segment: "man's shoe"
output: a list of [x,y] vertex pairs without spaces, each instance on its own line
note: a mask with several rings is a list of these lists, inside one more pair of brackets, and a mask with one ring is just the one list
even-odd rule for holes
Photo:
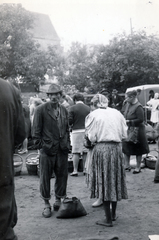
[[92,204],[92,207],[99,207],[103,205],[103,201],[99,198],[98,197],[97,201]]
[[60,207],[61,203],[61,201],[62,200],[58,199],[54,201],[56,202],[53,204],[54,211],[58,211]]
[[52,213],[51,212],[51,207],[47,206],[49,207],[45,207],[42,213],[42,215],[46,218],[47,218],[51,217]]

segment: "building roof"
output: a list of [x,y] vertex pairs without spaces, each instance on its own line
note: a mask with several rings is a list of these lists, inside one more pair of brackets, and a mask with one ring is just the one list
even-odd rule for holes
[[57,34],[53,25],[48,15],[45,14],[32,12],[32,13],[34,17],[34,21],[33,28],[29,31],[33,34],[33,38],[38,41],[42,48],[46,49],[48,45],[60,45],[60,39]]

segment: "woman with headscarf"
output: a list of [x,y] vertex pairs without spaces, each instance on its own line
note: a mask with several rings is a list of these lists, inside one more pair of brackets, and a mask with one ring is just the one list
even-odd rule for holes
[[99,197],[99,195],[102,195],[103,204],[106,217],[103,221],[97,221],[96,224],[103,225],[109,227],[113,227],[112,221],[116,220],[116,213],[117,201],[120,201],[122,199],[127,199],[127,190],[126,185],[124,165],[124,161],[122,151],[122,146],[121,141],[127,137],[127,129],[126,122],[122,114],[118,110],[114,109],[108,107],[108,99],[104,96],[100,94],[96,94],[91,101],[91,103],[95,110],[90,113],[86,118],[85,123],[86,130],[86,134],[88,138],[94,145],[92,152],[92,158],[91,162],[87,165],[89,169],[86,170],[89,174],[88,183],[90,184],[91,192],[91,198]]

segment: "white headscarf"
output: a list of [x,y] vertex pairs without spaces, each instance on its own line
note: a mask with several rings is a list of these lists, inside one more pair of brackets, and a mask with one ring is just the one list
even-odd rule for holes
[[94,103],[98,105],[96,106],[99,108],[107,108],[108,106],[108,101],[107,97],[103,96],[105,95],[100,94],[96,94],[92,99],[91,101],[94,105]]

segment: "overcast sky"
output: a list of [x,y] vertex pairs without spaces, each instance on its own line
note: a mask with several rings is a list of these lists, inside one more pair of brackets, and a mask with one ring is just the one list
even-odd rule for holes
[[114,36],[124,31],[129,35],[131,31],[131,23],[134,31],[142,30],[146,30],[148,34],[153,33],[159,33],[159,0],[90,0],[14,0],[4,1],[0,0],[0,3],[21,3],[24,8],[31,11],[48,14],[55,28],[55,29],[63,44],[68,44],[74,41],[78,41],[84,43],[92,43],[96,44],[101,43],[108,43],[110,39]]

